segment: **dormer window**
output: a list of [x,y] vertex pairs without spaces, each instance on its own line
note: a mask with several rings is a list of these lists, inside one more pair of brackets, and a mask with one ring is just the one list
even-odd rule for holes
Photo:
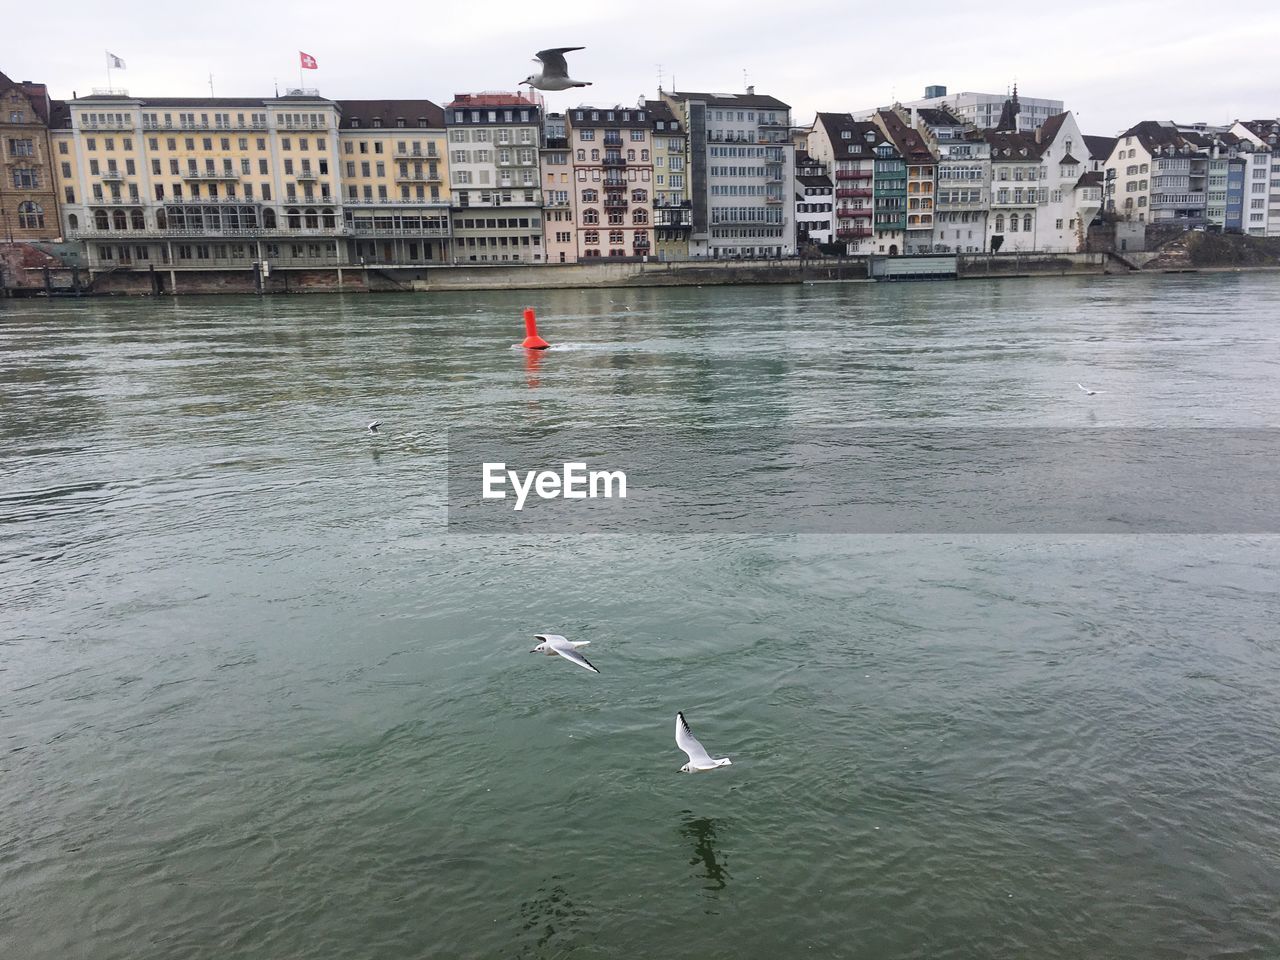
[[360,119],[357,117],[353,117],[351,120],[351,128],[360,128]]
[[845,140],[851,139],[851,131],[846,130],[841,132],[841,138]]
[[396,119],[396,124],[397,128],[406,128],[406,122],[404,118],[401,117]]
[[867,132],[864,137],[865,141],[869,144],[873,143],[875,139],[875,134],[872,132]]
[[378,128],[382,127],[381,118],[375,117],[372,122],[373,127]]

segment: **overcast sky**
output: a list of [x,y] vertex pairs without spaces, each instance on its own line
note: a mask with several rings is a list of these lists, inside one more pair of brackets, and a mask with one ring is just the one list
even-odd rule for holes
[[12,78],[45,81],[56,99],[107,85],[104,48],[127,61],[112,81],[136,96],[208,96],[210,71],[216,96],[270,96],[274,84],[297,86],[299,49],[317,58],[319,70],[306,72],[305,82],[330,98],[426,98],[444,104],[454,92],[511,89],[535,68],[528,60],[539,48],[586,46],[569,57],[572,76],[594,82],[588,90],[547,94],[548,108],[625,103],[656,94],[660,66],[665,88],[741,92],[746,82],[793,105],[793,121],[808,122],[816,111],[846,111],[920,98],[927,84],[945,84],[950,91],[1004,92],[1014,80],[1025,96],[1062,99],[1088,133],[1112,134],[1142,119],[1219,122],[1280,115],[1280,3],[1230,0],[1073,0],[1046,4],[921,0],[906,3],[812,0],[794,7],[772,0],[700,0],[679,6],[580,0],[516,3],[500,0],[369,3],[367,18],[355,19],[352,3],[224,0],[213,4],[115,5],[97,0],[64,0],[48,15],[58,42],[0,43],[0,68]]

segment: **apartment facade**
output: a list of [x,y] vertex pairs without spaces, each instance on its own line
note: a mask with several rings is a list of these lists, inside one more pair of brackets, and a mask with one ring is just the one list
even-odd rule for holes
[[924,134],[913,125],[911,115],[901,106],[878,110],[873,117],[873,121],[893,144],[905,164],[906,180],[904,235],[904,252],[909,255],[932,253],[935,221],[935,187],[937,171],[937,160]]
[[794,193],[794,147],[790,138],[790,107],[774,97],[756,94],[751,86],[745,94],[663,92],[662,96],[689,133],[690,196],[692,209],[691,254],[725,258],[789,256],[795,252],[795,220],[790,199]]
[[877,252],[877,236],[873,226],[876,199],[874,187],[877,149],[892,146],[879,128],[871,122],[855,120],[851,114],[819,112],[806,138],[807,152],[812,161],[823,164],[831,173],[834,184],[834,239],[843,244],[850,255],[869,255]]
[[1037,201],[1038,211],[1034,221],[1035,230],[1033,250],[1057,252],[1084,252],[1087,229],[1102,205],[1102,174],[1089,170],[1088,147],[1072,112],[1063,112],[1047,119],[1036,131],[1035,138],[1039,146],[1040,168],[1038,172]]
[[990,147],[992,177],[988,223],[987,250],[1007,252],[1035,249],[1036,220],[1039,210],[1040,148],[1033,135],[1028,133],[986,131],[984,135]]
[[947,110],[936,108],[913,109],[916,126],[937,156],[937,180],[932,248],[937,253],[977,253],[986,249],[991,169],[989,144],[977,128]]
[[1250,144],[1252,148],[1249,155],[1242,214],[1244,231],[1252,235],[1280,236],[1280,119],[1269,120],[1238,121],[1229,129],[1241,142]]
[[543,262],[543,203],[538,173],[542,107],[538,100],[520,93],[458,93],[445,109],[452,216],[452,262]]
[[55,159],[49,129],[65,111],[65,105],[51,101],[45,85],[27,81],[15,82],[0,72],[0,236],[2,241],[49,240],[62,236],[57,186],[54,170]]
[[70,101],[67,127],[53,131],[66,235],[84,241],[91,269],[145,269],[151,266],[198,269],[247,267],[265,260],[277,266],[334,266],[344,262],[338,240],[345,234],[338,186],[338,105],[311,91],[297,91],[282,97],[266,99],[194,98],[131,98],[121,92],[94,95]]
[[652,254],[654,167],[653,121],[644,108],[580,106],[566,112],[566,131],[571,156],[575,243],[579,260],[602,257],[645,257]]
[[359,265],[395,265],[440,263],[449,260],[451,225],[443,109],[428,100],[344,100],[339,102],[340,177],[346,261]]
[[795,212],[797,228],[797,242],[800,247],[806,242],[814,244],[829,244],[835,242],[835,194],[834,183],[827,171],[826,164],[811,157],[807,152],[798,149],[796,156],[796,183]]
[[654,174],[654,234],[656,255],[662,260],[686,260],[690,253],[690,238],[693,231],[693,215],[689,189],[689,137],[683,121],[665,101],[640,101],[649,114],[653,124]]
[[549,113],[544,115],[541,144],[539,151],[539,165],[542,182],[544,245],[544,256],[547,263],[572,263],[577,261],[577,243],[574,225],[576,218],[574,199],[576,193],[572,179],[572,170],[565,116],[561,113]]

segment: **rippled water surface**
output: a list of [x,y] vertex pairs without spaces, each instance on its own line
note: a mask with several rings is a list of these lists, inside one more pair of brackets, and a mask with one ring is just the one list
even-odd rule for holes
[[[1267,536],[465,536],[445,533],[445,428],[706,425],[1276,426],[1280,397],[1280,278],[1219,276],[461,295],[0,303],[0,957],[109,959],[470,957],[1258,958],[1280,956],[1280,542]],[[728,770],[684,777],[671,730],[679,708]],[[589,640],[599,676],[527,652],[541,630]],[[556,348],[532,361],[511,347],[531,297]]]

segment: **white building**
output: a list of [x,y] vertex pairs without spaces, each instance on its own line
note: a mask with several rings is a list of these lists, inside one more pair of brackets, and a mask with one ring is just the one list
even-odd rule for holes
[[[851,115],[819,112],[807,136],[808,152],[811,158],[824,164],[833,177],[835,188],[835,238],[846,245],[846,251],[852,255],[871,255],[881,251],[876,248],[897,245],[894,254],[902,250],[903,231],[888,228],[877,231],[874,226],[875,212],[875,166],[879,150],[886,150],[897,156],[889,140],[875,124],[867,121],[855,121]],[[905,200],[905,167],[902,177],[902,195]],[[905,221],[905,209],[900,215]]]
[[798,243],[804,240],[816,244],[828,244],[833,241],[835,228],[834,203],[834,186],[825,164],[810,157],[805,153],[796,153],[796,222]]
[[[1250,153],[1245,175],[1243,220],[1246,234],[1257,235],[1260,227],[1264,236],[1280,236],[1280,120],[1256,120],[1252,121],[1239,121],[1229,129],[1232,134],[1253,145],[1256,149]],[[1263,204],[1257,202],[1265,197]]]
[[914,122],[938,157],[935,213],[932,243],[934,252],[943,253],[957,252],[972,253],[985,251],[989,205],[990,146],[977,128],[945,110],[936,108],[913,109]]
[[[1002,110],[1010,95],[967,91],[948,95],[946,86],[931,86],[926,89],[924,98],[899,104],[905,109],[938,108],[946,109],[966,121],[981,129],[994,129],[998,127]],[[1032,132],[1049,117],[1062,113],[1064,109],[1063,101],[1037,98],[1020,98],[1015,84],[1011,97],[1018,106],[1018,132]],[[856,119],[868,119],[874,112],[874,108],[853,113]]]
[[794,208],[795,181],[794,146],[790,139],[790,106],[771,96],[757,95],[750,86],[745,94],[662,92],[662,96],[685,126],[689,139],[690,194],[693,226],[689,245],[691,254],[718,257],[773,257],[793,255],[796,250]]
[[1041,149],[1038,194],[1039,213],[1035,220],[1035,249],[1058,252],[1080,252],[1084,250],[1088,225],[1101,208],[1103,175],[1089,169],[1089,148],[1071,112],[1063,112],[1047,119],[1039,128],[1036,135]]

